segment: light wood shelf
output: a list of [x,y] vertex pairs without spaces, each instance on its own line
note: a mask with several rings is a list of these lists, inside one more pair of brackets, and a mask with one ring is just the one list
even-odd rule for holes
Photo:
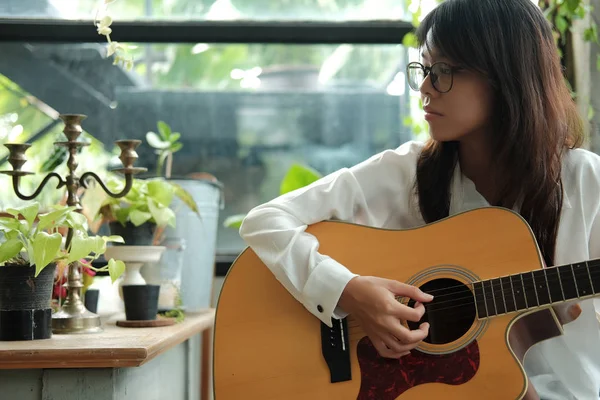
[[[213,328],[215,313],[215,309],[208,309],[200,312],[186,313],[185,321],[171,326],[147,328],[126,328],[116,326],[116,317],[103,322],[103,332],[94,334],[66,334],[60,335],[54,334],[51,339],[43,340],[11,342],[0,342],[0,369],[70,368],[99,368],[136,367],[142,365],[162,353],[195,335]],[[119,318],[125,318],[122,314]]]

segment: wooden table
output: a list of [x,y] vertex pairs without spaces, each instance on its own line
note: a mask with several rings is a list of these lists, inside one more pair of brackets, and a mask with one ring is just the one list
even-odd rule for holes
[[[166,364],[157,369],[156,365],[147,369],[151,373],[167,374],[170,368],[190,372],[190,356],[194,353],[180,349],[177,353],[183,356],[182,361],[187,365],[168,365],[179,362],[180,357],[166,354],[177,347],[187,343],[193,338],[198,340],[196,356],[199,359],[199,340],[202,333],[205,340],[211,337],[205,334],[213,328],[215,313],[214,308],[196,313],[187,313],[184,321],[171,326],[148,328],[125,328],[116,326],[116,319],[123,319],[122,315],[103,322],[103,333],[55,335],[50,339],[44,340],[13,342],[0,342],[0,397],[4,400],[16,399],[21,400],[55,398],[50,394],[43,392],[41,397],[33,396],[23,397],[24,387],[33,391],[51,389],[52,382],[45,382],[46,377],[60,380],[63,387],[68,376],[62,377],[61,369],[78,369],[77,377],[72,374],[72,379],[85,379],[86,371],[92,369],[107,371],[122,371],[116,374],[124,374],[122,368],[140,367],[153,364],[151,361],[164,356]],[[35,382],[11,382],[11,376],[27,375],[23,370],[36,379],[41,375],[41,388],[35,387]],[[118,383],[122,385],[127,399],[138,399],[122,378]],[[205,345],[203,349],[202,374],[209,366],[207,350],[211,348]],[[92,399],[105,400],[121,399],[120,395],[112,396],[93,395]],[[207,394],[207,386],[209,382],[202,382],[203,400]],[[184,392],[188,393],[185,399],[193,399],[198,397],[189,393],[194,389],[188,388]],[[76,398],[87,399],[84,388],[74,388],[84,390],[78,393]],[[105,376],[115,383],[115,374],[109,373]],[[15,392],[12,396],[5,397],[5,393],[11,393],[10,389],[11,383]],[[99,383],[98,374],[87,383]],[[200,381],[200,371],[196,371],[196,381]],[[143,397],[140,393],[139,399],[151,399],[155,397]],[[145,377],[136,372],[139,378],[145,381]],[[61,399],[72,399],[61,394]],[[169,399],[174,400],[178,397],[174,396]],[[93,387],[91,393],[97,392]],[[157,360],[158,365],[164,363]]]

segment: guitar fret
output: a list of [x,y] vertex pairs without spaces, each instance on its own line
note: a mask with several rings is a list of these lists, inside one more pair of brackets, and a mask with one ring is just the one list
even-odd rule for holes
[[472,283],[472,289],[474,294],[476,311],[478,318],[486,318],[561,302],[594,295],[600,290],[600,259],[540,269]]
[[595,288],[593,283],[589,266],[589,263],[587,262],[585,262],[586,268],[588,275],[589,280],[590,280],[592,292],[595,294],[596,294]]
[[494,295],[494,293],[492,289],[492,285],[490,280],[485,280],[487,281],[483,281],[484,290],[486,293],[485,297],[485,301],[487,306],[488,314],[488,316],[491,316],[498,315],[498,309],[497,311]]
[[562,286],[561,280],[559,277],[558,270],[556,267],[553,267],[545,269],[547,278],[548,286],[552,303],[561,302],[565,300],[564,292]]
[[547,282],[545,273],[543,269],[539,269],[541,270],[532,271],[532,274],[537,297],[538,305],[539,306],[551,303],[550,298],[550,292],[547,286]]
[[552,303],[552,299],[550,288],[550,286],[548,282],[548,278],[546,268],[543,268],[542,271],[544,272],[544,276],[546,283],[546,287],[548,291],[548,299],[549,303]]
[[504,311],[505,313],[508,312],[508,308],[506,303],[505,292],[504,287],[502,282],[502,278],[499,278],[501,295],[503,302],[504,307]]
[[593,294],[592,283],[587,269],[586,262],[578,263],[572,265],[573,274],[578,288],[579,297],[584,297],[589,296]]
[[482,282],[474,282],[473,287],[475,295],[475,302],[477,313],[479,318],[486,318],[489,316],[487,310],[487,306],[485,302],[485,294]]
[[540,305],[539,297],[537,289],[536,284],[534,273],[535,272],[531,271],[532,283],[531,287],[532,287],[535,294],[536,303],[536,307]]
[[593,284],[593,289],[598,288],[598,291],[594,290],[594,293],[600,293],[600,260],[592,260],[587,262],[589,273],[590,271],[591,280]]
[[516,310],[523,310],[528,308],[527,305],[522,282],[522,275],[510,275],[511,284],[513,285],[513,293],[515,300]]
[[509,276],[500,279],[503,290],[503,296],[507,313],[513,312],[517,310],[516,302],[514,294],[514,290]]
[[529,303],[527,299],[527,292],[524,281],[524,277],[523,274],[520,274],[521,281],[523,289],[523,293],[525,301],[526,309],[529,309]]
[[565,266],[561,266],[557,267],[561,282],[563,290],[564,296],[564,300],[569,300],[574,299],[578,297],[577,290],[575,283],[574,277],[571,271],[571,265],[567,265]]
[[580,296],[580,294],[577,282],[573,268],[573,266],[571,263],[570,267],[573,278],[574,284],[575,284],[576,292],[576,297],[579,298]]
[[506,306],[504,301],[504,297],[502,289],[501,280],[497,278],[491,280],[492,284],[494,301],[496,305],[497,315],[506,314]]
[[528,308],[539,306],[539,301],[536,288],[535,281],[533,276],[533,272],[525,274],[522,275],[524,284],[524,288],[528,306]]

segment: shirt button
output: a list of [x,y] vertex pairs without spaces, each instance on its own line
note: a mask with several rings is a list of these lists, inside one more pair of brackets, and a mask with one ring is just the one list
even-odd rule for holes
[[323,308],[320,304],[319,306],[318,304],[317,309],[319,312],[323,312]]

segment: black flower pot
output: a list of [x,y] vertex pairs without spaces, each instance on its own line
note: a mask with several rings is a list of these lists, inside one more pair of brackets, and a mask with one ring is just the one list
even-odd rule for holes
[[119,222],[115,221],[109,223],[110,234],[121,236],[124,240],[125,243],[114,243],[111,245],[141,246],[149,246],[153,245],[153,239],[156,228],[156,224],[147,222],[139,226],[135,226],[130,221],[123,225]]
[[84,304],[86,308],[87,309],[91,312],[93,313],[97,313],[97,309],[99,296],[99,290],[97,289],[87,289],[84,295]]
[[159,285],[123,285],[122,288],[125,310],[126,320],[142,320],[147,321],[156,319],[158,311],[158,302],[160,287]]
[[32,340],[52,338],[52,320],[51,297],[56,266],[55,264],[50,264],[43,269],[37,277],[35,277],[35,266],[10,265],[0,266],[0,341]]

